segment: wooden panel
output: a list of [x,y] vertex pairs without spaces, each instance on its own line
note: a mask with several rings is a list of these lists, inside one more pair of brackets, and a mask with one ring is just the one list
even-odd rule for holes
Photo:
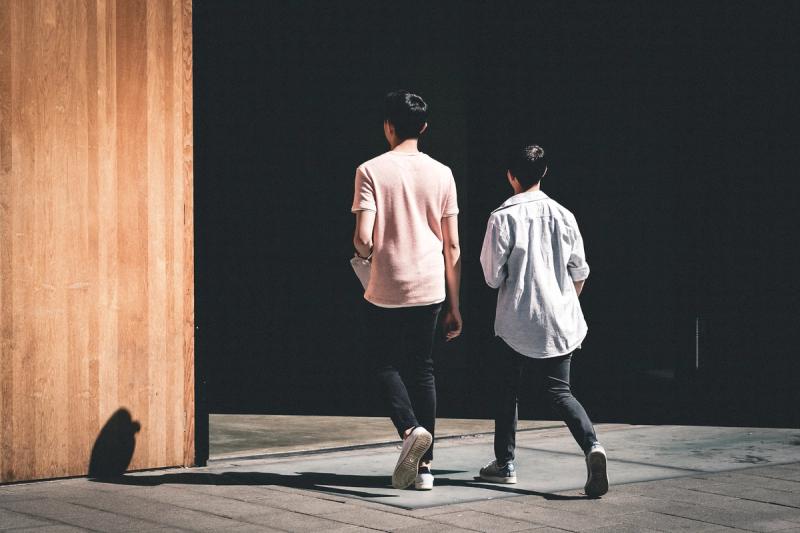
[[87,474],[91,456],[104,450],[127,430],[134,449],[118,446],[118,452],[131,469],[191,464],[194,458],[192,140],[191,0],[0,0],[0,323],[0,482]]

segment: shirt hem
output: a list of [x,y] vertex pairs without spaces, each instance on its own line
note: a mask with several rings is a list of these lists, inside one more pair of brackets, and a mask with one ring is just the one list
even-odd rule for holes
[[542,359],[558,357],[568,355],[581,348],[582,343],[585,339],[588,332],[588,328],[583,334],[568,350],[554,354],[546,352],[529,352],[523,351],[501,334],[495,333],[496,336],[501,338],[508,346],[518,353],[529,358]]
[[365,293],[364,298],[365,300],[374,305],[383,308],[389,308],[420,307],[441,303],[445,301],[446,297],[440,299],[436,299],[432,301],[428,300],[410,303],[394,304],[395,303],[378,302],[372,299],[368,298]]

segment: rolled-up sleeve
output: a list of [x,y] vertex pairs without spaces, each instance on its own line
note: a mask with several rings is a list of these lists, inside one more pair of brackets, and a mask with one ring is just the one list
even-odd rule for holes
[[572,247],[567,266],[569,274],[573,281],[581,281],[587,279],[590,273],[590,269],[586,259],[583,241],[580,231],[575,227]]
[[351,212],[355,212],[364,210],[377,211],[375,197],[374,183],[368,175],[359,168],[356,171],[355,180],[354,197]]
[[482,247],[480,259],[486,283],[493,288],[499,288],[507,276],[507,262],[510,250],[508,232],[501,227],[491,218],[488,223]]

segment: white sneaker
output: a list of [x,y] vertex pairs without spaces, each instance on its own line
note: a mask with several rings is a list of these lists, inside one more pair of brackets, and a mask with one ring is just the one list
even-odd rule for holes
[[428,467],[420,467],[415,480],[414,485],[415,490],[432,490],[434,485],[434,477]]
[[607,472],[607,456],[603,447],[599,443],[595,443],[586,455],[587,475],[587,481],[584,490],[588,497],[598,497],[608,493],[609,483]]
[[421,427],[416,427],[404,440],[399,458],[392,476],[392,486],[397,489],[405,489],[415,482],[418,471],[419,464],[422,457],[431,445],[433,441],[432,435],[428,431]]

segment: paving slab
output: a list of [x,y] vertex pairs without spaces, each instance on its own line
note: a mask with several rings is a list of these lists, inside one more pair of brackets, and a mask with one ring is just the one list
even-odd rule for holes
[[534,522],[513,517],[503,516],[475,511],[456,511],[458,512],[447,513],[431,516],[430,520],[450,525],[461,526],[468,529],[487,532],[496,531],[505,531],[512,532],[528,530],[533,527],[543,525]]
[[0,499],[0,503],[5,509],[30,516],[41,517],[58,524],[82,528],[89,530],[109,532],[134,533],[141,531],[152,531],[163,527],[164,525],[153,519],[142,519],[129,516],[124,513],[124,507],[109,512],[94,508],[90,508],[55,499],[45,499],[33,501],[29,500],[6,503]]

